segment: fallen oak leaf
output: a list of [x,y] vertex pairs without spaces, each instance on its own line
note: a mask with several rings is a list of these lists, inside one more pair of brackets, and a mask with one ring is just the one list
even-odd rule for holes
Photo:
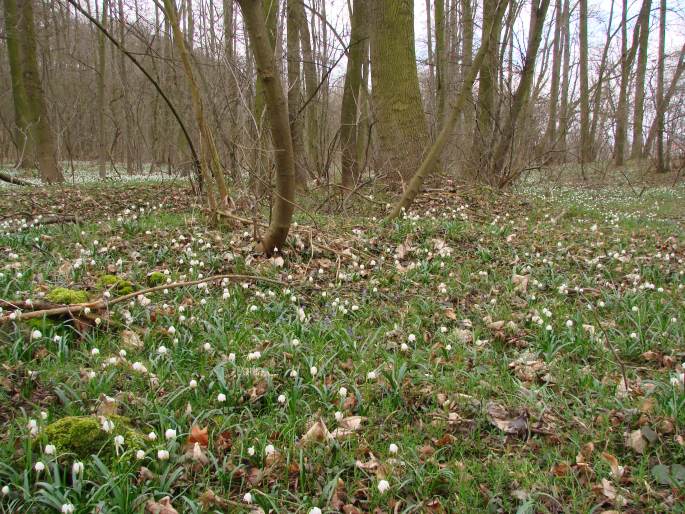
[[312,425],[302,437],[299,442],[302,447],[315,442],[329,442],[333,440],[333,437],[326,426],[323,420],[319,419]]
[[520,435],[528,432],[528,414],[524,411],[516,415],[510,415],[506,408],[492,401],[487,404],[487,414],[492,424],[507,434]]
[[208,428],[201,428],[198,426],[193,426],[188,437],[187,443],[190,445],[196,443],[205,448],[208,447]]
[[178,512],[171,504],[171,500],[168,496],[163,498],[158,502],[153,500],[149,500],[146,505],[146,511],[152,514],[178,514]]

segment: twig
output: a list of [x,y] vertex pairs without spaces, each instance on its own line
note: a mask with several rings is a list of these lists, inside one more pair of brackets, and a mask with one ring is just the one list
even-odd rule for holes
[[[289,285],[281,281],[264,277],[249,275],[243,275],[227,274],[225,275],[216,275],[202,279],[191,281],[170,283],[141,290],[111,299],[101,298],[91,302],[59,306],[32,311],[8,314],[0,317],[0,324],[6,323],[10,321],[16,321],[66,314],[72,315],[81,313],[87,309],[97,310],[110,307],[116,304],[124,302],[143,295],[166,289],[170,289],[182,287],[186,287],[209,282],[226,279],[233,281],[261,281],[283,286],[288,287]],[[4,300],[0,300],[0,304],[8,306],[13,306],[12,302]]]

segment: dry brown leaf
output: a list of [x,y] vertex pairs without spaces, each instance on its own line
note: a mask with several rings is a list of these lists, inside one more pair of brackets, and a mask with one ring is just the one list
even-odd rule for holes
[[625,441],[626,446],[630,448],[639,454],[643,454],[647,446],[647,440],[643,436],[643,432],[639,429],[638,429],[626,434]]
[[308,444],[316,442],[328,442],[333,440],[333,435],[330,433],[323,420],[319,419],[313,424],[301,438],[299,444],[304,447]]
[[556,477],[560,477],[568,475],[571,470],[570,465],[566,462],[560,462],[554,464],[551,469],[551,473]]
[[168,496],[163,498],[157,502],[153,500],[149,500],[146,505],[146,511],[152,514],[178,514],[178,512],[171,504],[171,500]]
[[98,416],[103,416],[107,417],[117,415],[118,413],[118,403],[116,399],[103,394],[100,394],[100,401],[96,412]]
[[141,349],[144,345],[139,335],[135,332],[131,330],[126,329],[121,332],[121,336],[122,344],[125,348],[135,350]]
[[514,274],[512,280],[513,285],[515,286],[515,290],[523,293],[527,292],[530,276],[528,275],[518,275]]
[[190,444],[198,443],[200,446],[205,448],[208,447],[208,428],[201,428],[197,426],[193,426],[188,437],[187,443]]
[[216,495],[211,489],[207,489],[198,499],[198,501],[202,506],[204,510],[208,510],[211,508],[216,507],[221,509],[225,509],[230,505],[228,501]]
[[524,411],[512,416],[506,408],[493,402],[488,402],[487,409],[488,416],[492,424],[507,434],[518,435],[525,434],[528,430],[528,414]]
[[624,473],[624,467],[620,466],[617,458],[613,455],[603,451],[602,456],[603,460],[608,463],[611,469],[611,474],[615,479],[620,480]]

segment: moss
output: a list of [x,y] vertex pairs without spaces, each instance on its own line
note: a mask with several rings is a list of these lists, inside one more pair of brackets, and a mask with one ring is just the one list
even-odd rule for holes
[[156,286],[161,285],[166,282],[166,276],[162,272],[154,271],[147,275],[147,281],[148,285],[152,287]]
[[113,275],[106,274],[101,276],[98,280],[98,286],[102,289],[107,289],[115,295],[125,295],[133,292],[133,284],[129,281]]
[[84,291],[75,290],[59,287],[50,291],[45,298],[52,303],[63,304],[71,304],[84,303],[88,301],[88,294]]
[[124,450],[128,451],[130,455],[144,446],[144,436],[129,425],[128,419],[120,416],[111,416],[106,418],[114,423],[114,429],[108,433],[103,430],[101,420],[95,416],[67,416],[56,421],[45,427],[44,434],[47,439],[47,443],[55,445],[58,454],[70,453],[81,459],[85,459],[94,454],[98,455],[103,462],[111,462],[116,456],[114,437],[121,434],[124,438]]

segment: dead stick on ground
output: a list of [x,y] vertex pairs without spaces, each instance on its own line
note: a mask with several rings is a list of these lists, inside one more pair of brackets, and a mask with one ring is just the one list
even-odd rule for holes
[[[202,279],[185,282],[177,282],[153,287],[141,290],[109,300],[102,298],[92,302],[58,306],[51,308],[27,312],[13,313],[2,316],[0,316],[0,324],[6,323],[10,321],[16,321],[66,314],[75,315],[87,309],[97,310],[110,307],[116,304],[124,302],[137,297],[143,295],[166,289],[185,287],[226,279],[233,281],[259,281],[287,287],[293,286],[271,278],[248,275],[244,275],[226,274],[227,275],[216,275]],[[4,304],[11,305],[11,302],[0,300]]]

